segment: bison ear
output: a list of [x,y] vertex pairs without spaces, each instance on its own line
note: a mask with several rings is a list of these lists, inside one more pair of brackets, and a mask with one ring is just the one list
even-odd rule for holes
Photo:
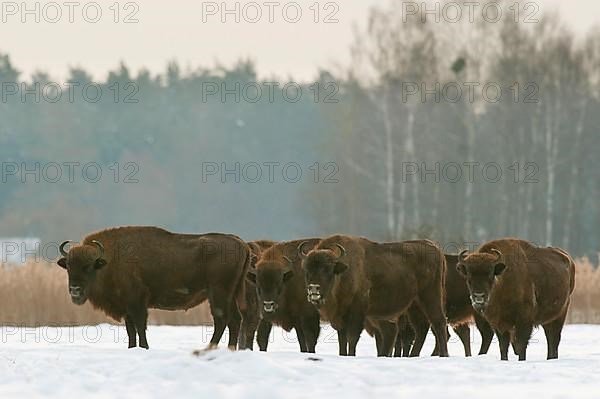
[[283,281],[286,282],[292,278],[294,274],[293,270],[289,269],[283,273]]
[[67,260],[64,256],[63,258],[60,258],[57,262],[57,264],[61,267],[65,269],[67,269]]
[[341,274],[347,270],[348,268],[349,267],[345,264],[340,262],[336,262],[336,263],[333,270],[335,274]]
[[501,263],[496,263],[494,267],[494,275],[497,276],[501,275],[506,269],[506,265],[505,264],[500,262]]
[[459,263],[456,265],[456,269],[460,275],[461,274],[462,276],[466,276],[466,268],[464,264],[463,263]]
[[249,269],[247,273],[247,279],[251,282],[255,284],[256,284],[256,269]]
[[106,260],[100,258],[96,260],[94,266],[95,269],[98,270],[102,268],[107,264]]

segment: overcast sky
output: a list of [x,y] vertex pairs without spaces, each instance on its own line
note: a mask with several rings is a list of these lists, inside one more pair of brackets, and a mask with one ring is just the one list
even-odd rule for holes
[[[227,21],[223,23],[220,9],[213,15],[208,11],[213,4],[220,8],[221,0],[213,3],[195,0],[171,0],[167,1],[147,0],[130,3],[126,0],[119,1],[119,15],[111,5],[120,0],[96,0],[102,13],[98,23],[90,23],[96,19],[97,8],[92,4],[84,10],[85,1],[71,7],[64,5],[67,0],[57,0],[52,6],[46,1],[39,2],[36,12],[36,1],[27,0],[26,4],[31,13],[21,6],[21,1],[0,1],[0,52],[8,53],[16,66],[27,77],[37,69],[49,71],[53,77],[64,78],[69,67],[80,66],[91,72],[96,79],[103,79],[109,69],[115,68],[122,59],[133,71],[145,66],[155,73],[164,70],[168,60],[177,60],[185,67],[212,66],[218,61],[227,65],[244,56],[255,61],[261,75],[309,79],[315,76],[319,65],[332,69],[348,65],[353,23],[364,24],[369,6],[377,4],[382,5],[394,0],[338,0],[334,2],[311,0],[296,0],[302,12],[301,22],[291,23],[284,19],[294,20],[296,10],[292,4],[283,13],[283,6],[291,1],[282,0],[273,9],[273,23],[269,22],[268,0],[258,0],[263,17],[255,24],[243,19],[243,6],[249,1],[240,1],[240,23],[235,22],[235,15],[226,15]],[[541,11],[557,6],[574,30],[581,32],[600,22],[600,2],[596,0],[538,0]],[[245,16],[250,19],[255,17],[256,9],[247,7]],[[327,16],[339,22],[323,23]],[[138,23],[123,23],[127,16]],[[313,6],[316,2],[320,11],[317,16]],[[235,1],[228,0],[229,7],[233,9]],[[68,22],[72,14],[73,22]]]

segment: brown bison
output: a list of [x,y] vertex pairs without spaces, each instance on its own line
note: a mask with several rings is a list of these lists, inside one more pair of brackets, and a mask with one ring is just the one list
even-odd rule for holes
[[[482,342],[479,354],[486,354],[492,341],[494,332],[483,316],[474,310],[471,304],[468,288],[465,279],[456,268],[459,259],[457,254],[445,254],[446,264],[447,264],[445,285],[446,295],[445,309],[448,322],[459,337],[464,348],[465,356],[471,356],[470,333],[469,324],[473,319],[482,337]],[[429,325],[424,316],[414,315],[411,323],[404,322],[402,329],[399,325],[394,356],[405,356],[410,347],[417,341],[422,347]],[[421,329],[416,338],[412,323]],[[437,355],[437,346],[431,355]],[[423,321],[427,323],[425,328]]]
[[[241,325],[241,328],[239,338],[239,349],[248,349],[253,350],[253,344],[257,328],[259,324],[260,316],[259,318],[258,298],[255,284],[246,278],[245,283],[246,305],[246,313]],[[254,241],[248,242],[251,252],[252,260],[250,270],[255,268],[256,264],[261,257],[263,252],[275,244],[275,241],[265,240]]]
[[376,243],[364,238],[341,235],[335,235],[322,240],[317,246],[306,254],[300,246],[300,253],[304,259],[303,266],[307,287],[308,300],[319,309],[321,316],[329,321],[338,334],[340,355],[355,355],[358,341],[366,319],[395,321],[415,303],[430,321],[440,349],[440,356],[447,356],[446,320],[443,304],[443,291],[445,268],[445,259],[440,249],[432,241],[425,240],[390,243]]
[[508,349],[511,342],[519,360],[525,360],[527,346],[534,326],[542,325],[546,336],[548,349],[547,358],[552,359],[558,358],[558,349],[562,330],[570,303],[570,297],[574,289],[575,267],[574,261],[565,251],[555,248],[541,248],[521,239],[507,238],[485,243],[475,252],[466,256],[468,250],[460,253],[457,269],[466,279],[472,304],[476,311],[483,315],[495,331],[498,337],[502,360],[508,360]]
[[[449,323],[462,342],[466,356],[471,356],[470,333],[469,324],[473,319],[482,337],[482,341],[479,353],[479,355],[486,354],[492,341],[494,333],[491,327],[482,315],[475,311],[471,303],[469,292],[465,279],[457,269],[458,259],[458,255],[454,254],[445,254],[447,266],[446,275],[446,315]],[[433,354],[438,352],[436,347]]]
[[191,308],[208,299],[215,326],[213,335],[207,349],[216,348],[226,326],[230,331],[229,346],[233,350],[237,342],[240,323],[240,311],[244,312],[244,277],[250,263],[250,252],[248,246],[236,236],[216,233],[198,235],[188,234],[175,234],[156,227],[123,227],[105,230],[89,235],[78,245],[73,245],[67,253],[64,248],[72,242],[66,241],[59,246],[62,257],[57,263],[68,271],[69,293],[73,302],[80,305],[89,300],[95,308],[100,309],[116,320],[125,319],[130,348],[137,346],[136,333],[141,347],[148,349],[146,330],[148,308],[171,310],[183,310]]
[[299,256],[298,248],[301,243],[306,247],[313,247],[321,240],[317,238],[289,241],[276,244],[266,250],[256,264],[256,269],[249,269],[248,276],[256,285],[256,290],[258,298],[260,318],[257,335],[257,342],[261,351],[267,351],[268,339],[273,323],[280,326],[288,332],[293,328],[296,332],[301,352],[314,353],[320,330],[320,320],[318,311],[311,304],[306,301],[306,286]]

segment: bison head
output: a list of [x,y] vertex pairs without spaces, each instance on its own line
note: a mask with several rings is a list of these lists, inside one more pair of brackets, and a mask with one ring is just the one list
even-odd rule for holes
[[80,305],[84,304],[88,299],[89,287],[95,278],[98,270],[105,266],[107,262],[103,259],[104,251],[103,245],[98,241],[93,240],[90,244],[73,246],[69,251],[65,251],[65,247],[71,243],[71,241],[66,241],[61,244],[59,248],[62,257],[58,260],[57,264],[68,271],[69,293],[73,303]]
[[248,272],[248,277],[256,286],[258,300],[261,305],[261,316],[267,319],[274,314],[279,306],[281,298],[280,298],[285,286],[285,283],[293,277],[292,261],[286,255],[283,258],[284,265],[279,261],[267,260],[261,259],[257,264],[255,269],[251,268]]
[[335,249],[325,248],[327,249],[314,249],[307,254],[303,252],[302,248],[304,243],[299,246],[298,251],[303,260],[303,268],[305,276],[307,291],[307,298],[309,302],[316,306],[320,306],[324,304],[331,291],[335,277],[348,269],[347,265],[341,261],[346,253],[345,247],[338,243],[335,244]]
[[497,277],[505,271],[506,267],[502,253],[498,250],[492,248],[491,253],[476,253],[466,256],[467,250],[461,252],[459,256],[459,260],[456,267],[458,271],[466,280],[470,295],[472,305],[478,312],[483,312],[488,304],[490,296],[496,282]]

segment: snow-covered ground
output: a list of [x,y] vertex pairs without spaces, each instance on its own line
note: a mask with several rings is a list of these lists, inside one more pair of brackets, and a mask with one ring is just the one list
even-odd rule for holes
[[[204,347],[210,338],[211,327],[187,327],[149,326],[148,337],[151,350],[127,349],[125,329],[119,326],[101,325],[88,327],[32,328],[0,327],[0,397],[80,397],[91,398],[121,397],[126,398],[176,398],[185,397],[209,399],[234,398],[366,398],[505,398],[536,397],[545,398],[600,398],[600,326],[573,325],[566,327],[560,349],[560,360],[546,361],[546,344],[542,329],[535,331],[529,349],[527,362],[517,362],[512,354],[509,362],[500,362],[496,340],[487,356],[464,358],[461,343],[453,336],[450,343],[450,359],[428,357],[435,340],[429,335],[422,357],[413,359],[399,358],[376,358],[374,340],[364,332],[359,343],[358,356],[354,358],[338,357],[335,331],[324,325],[316,355],[300,354],[294,335],[274,328],[268,353],[244,351],[236,352],[220,349],[200,357],[191,356],[192,349]],[[473,348],[476,353],[481,339],[475,330]]]

